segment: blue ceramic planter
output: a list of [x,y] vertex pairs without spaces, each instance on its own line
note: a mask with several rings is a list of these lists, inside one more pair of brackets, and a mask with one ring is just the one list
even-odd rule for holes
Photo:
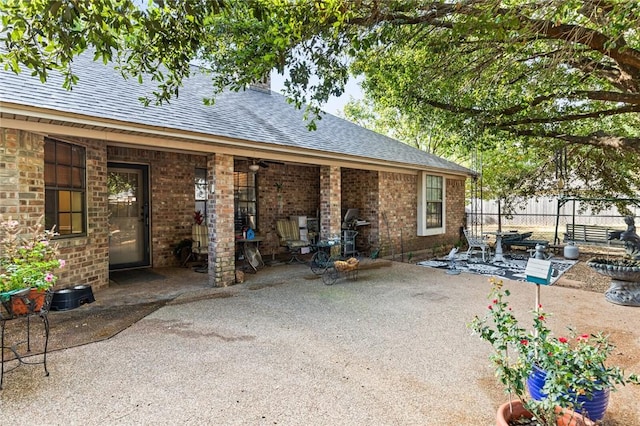
[[[603,418],[608,405],[610,389],[594,391],[591,399],[582,395],[578,396],[577,405],[582,404],[580,409],[576,409],[576,412],[583,414],[591,420],[598,421]],[[547,396],[542,390],[546,379],[546,373],[538,367],[534,366],[534,370],[527,380],[527,387],[531,397],[535,400],[541,400]]]

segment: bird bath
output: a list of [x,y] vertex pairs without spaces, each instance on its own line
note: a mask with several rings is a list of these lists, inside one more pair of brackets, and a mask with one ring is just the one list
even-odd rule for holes
[[609,302],[622,305],[633,306],[640,306],[640,237],[636,232],[635,222],[633,216],[628,216],[624,219],[627,226],[627,230],[610,232],[607,239],[619,239],[624,241],[626,250],[625,259],[608,259],[594,258],[587,262],[587,265],[601,275],[612,277],[610,288],[605,293],[605,297]]
[[609,259],[595,258],[587,262],[588,266],[601,275],[608,276],[612,278],[610,287],[605,293],[606,300],[612,303],[630,306],[640,306],[640,261],[621,259]]

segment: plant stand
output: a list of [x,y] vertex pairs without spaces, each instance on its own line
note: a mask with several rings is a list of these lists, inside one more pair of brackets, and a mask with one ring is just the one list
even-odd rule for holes
[[[48,311],[53,297],[53,292],[47,291],[38,295],[37,298],[45,298],[40,306],[40,300],[36,300],[29,292],[17,293],[9,296],[6,300],[2,300],[2,307],[5,309],[0,308],[0,390],[2,389],[4,373],[12,371],[22,364],[42,364],[45,372],[45,377],[49,375],[46,364],[49,333]],[[31,351],[31,318],[37,316],[43,321],[44,343],[42,357],[40,361],[29,361],[25,360]],[[26,336],[25,340],[15,342],[10,346],[5,345],[5,333],[7,324],[11,322],[12,320],[14,324],[24,325],[26,329]],[[9,367],[5,367],[5,349],[14,355],[16,364]],[[12,305],[17,302],[21,309],[19,312],[14,312]],[[13,360],[8,358],[7,362]],[[21,310],[26,307],[26,311]],[[22,350],[26,347],[26,351]]]

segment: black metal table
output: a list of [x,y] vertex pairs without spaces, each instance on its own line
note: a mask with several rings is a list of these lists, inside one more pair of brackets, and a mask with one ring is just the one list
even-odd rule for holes
[[[31,288],[9,296],[2,300],[2,306],[0,310],[0,326],[1,330],[0,345],[0,390],[2,389],[4,374],[11,371],[24,364],[43,364],[45,376],[49,375],[47,368],[47,350],[49,335],[49,327],[48,312],[53,296],[52,290],[35,294]],[[31,353],[31,320],[34,316],[42,320],[44,336],[44,345],[41,359],[34,361],[24,359]],[[6,328],[8,324],[25,327],[25,339],[14,342],[8,346],[5,341]],[[16,358],[5,360],[5,349],[13,354]],[[5,368],[5,364],[15,361],[14,365]]]

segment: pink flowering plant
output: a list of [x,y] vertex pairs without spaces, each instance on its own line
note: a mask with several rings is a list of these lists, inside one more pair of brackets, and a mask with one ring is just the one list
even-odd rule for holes
[[42,224],[42,217],[34,226],[25,228],[17,221],[11,219],[7,220],[0,219],[0,292],[8,292],[25,288],[36,288],[40,290],[46,290],[55,285],[57,278],[54,271],[65,266],[65,260],[57,258],[59,254],[58,245],[51,241],[55,234],[54,229],[46,230]]
[[[491,278],[492,289],[489,295],[488,313],[482,318],[476,316],[469,325],[473,332],[490,344],[495,351],[489,357],[496,369],[496,376],[505,388],[505,392],[512,398],[519,399],[534,416],[540,425],[556,425],[557,406],[580,412],[579,394],[590,398],[595,391],[606,389],[615,390],[616,386],[631,383],[640,384],[637,374],[626,375],[620,367],[607,364],[607,358],[615,348],[602,333],[592,334],[579,334],[569,327],[567,336],[555,337],[547,325],[547,320],[550,315],[542,310],[542,306],[537,306],[532,313],[532,329],[528,330],[521,326],[507,299],[510,294],[509,289],[504,289],[502,281]],[[536,367],[544,371],[546,375],[542,392],[547,396],[539,401],[528,397],[527,380]]]

